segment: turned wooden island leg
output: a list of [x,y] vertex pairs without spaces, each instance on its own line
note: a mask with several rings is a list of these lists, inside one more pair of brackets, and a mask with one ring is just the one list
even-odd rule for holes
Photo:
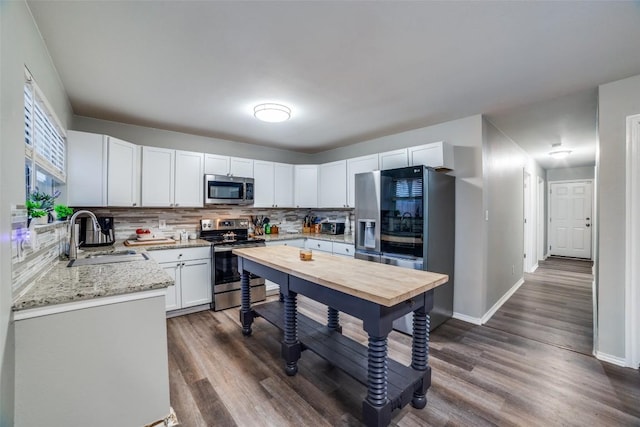
[[363,403],[363,421],[366,426],[375,426],[379,427],[389,425],[391,418],[391,403],[388,398],[388,389],[387,391],[388,377],[387,346],[387,336],[381,337],[374,337],[370,333],[368,343],[368,370],[367,395]]
[[430,368],[428,364],[428,346],[429,340],[430,318],[424,307],[414,311],[413,326],[412,357],[411,367],[416,370],[427,372],[419,388],[413,392],[412,406],[418,409],[424,408],[427,402],[426,395],[426,391],[430,385]]
[[297,362],[299,360],[301,352],[301,345],[298,339],[297,330],[297,293],[289,291],[284,294],[284,340],[282,344],[282,356],[286,362],[285,372],[290,376],[296,375],[298,369]]
[[242,325],[242,331],[243,335],[247,336],[251,335],[252,331],[251,325],[253,321],[253,314],[251,310],[250,280],[250,276],[249,272],[241,270],[241,298],[240,321]]
[[328,318],[327,327],[332,330],[334,330],[338,332],[342,332],[342,328],[339,323],[339,311],[331,307],[328,307]]

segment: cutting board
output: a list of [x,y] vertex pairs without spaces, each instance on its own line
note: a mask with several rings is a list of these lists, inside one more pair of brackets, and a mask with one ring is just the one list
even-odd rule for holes
[[170,238],[166,238],[162,239],[156,239],[134,240],[136,239],[130,240],[126,240],[124,243],[125,246],[140,246],[157,245],[161,245],[174,244],[177,242]]

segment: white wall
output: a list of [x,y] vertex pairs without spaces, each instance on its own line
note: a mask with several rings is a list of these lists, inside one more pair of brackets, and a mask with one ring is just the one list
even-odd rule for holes
[[482,209],[483,202],[482,161],[482,116],[477,115],[370,140],[316,154],[312,161],[319,163],[334,161],[440,141],[444,141],[454,146],[455,165],[452,174],[456,176],[456,221],[454,307],[454,312],[465,317],[481,318],[484,313],[484,303],[486,286],[484,281],[485,267],[482,250],[485,239]]
[[287,163],[300,164],[309,163],[312,155],[288,150],[271,148],[245,143],[176,132],[85,117],[79,116],[74,116],[71,129],[108,135],[125,140],[138,145],[142,145],[224,155]]
[[597,317],[599,329],[596,346],[598,353],[619,358],[625,358],[625,245],[626,231],[625,220],[626,198],[625,192],[626,162],[626,116],[640,114],[640,75],[599,86],[599,137],[597,173],[598,199],[597,209],[598,227],[598,258],[596,266],[596,278],[598,297],[598,312]]
[[24,204],[25,198],[23,178],[24,174],[24,104],[23,100],[24,66],[28,67],[64,126],[68,124],[72,113],[66,94],[25,1],[2,1],[0,3],[0,62],[1,66],[0,79],[0,180],[2,184],[0,192],[0,301],[0,427],[13,425],[14,387],[14,340],[13,325],[9,322],[12,302],[11,275],[10,218],[12,205]]
[[488,214],[486,247],[484,251],[486,255],[487,286],[484,311],[489,311],[523,276],[524,228],[523,220],[524,216],[523,175],[527,159],[522,149],[489,122],[484,121],[484,140],[484,203],[485,215]]
[[550,169],[546,171],[547,180],[550,181],[575,180],[588,179],[594,179],[595,171],[595,166],[584,166],[582,167],[564,168]]

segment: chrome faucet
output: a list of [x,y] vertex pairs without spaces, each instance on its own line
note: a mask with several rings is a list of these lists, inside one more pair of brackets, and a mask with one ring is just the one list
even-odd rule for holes
[[77,258],[77,252],[79,244],[80,243],[76,244],[75,228],[75,224],[76,218],[83,214],[90,216],[93,222],[95,232],[100,232],[100,227],[98,223],[97,218],[93,212],[86,210],[81,210],[76,212],[71,216],[69,224],[70,229],[68,235],[69,233],[68,259],[72,260]]

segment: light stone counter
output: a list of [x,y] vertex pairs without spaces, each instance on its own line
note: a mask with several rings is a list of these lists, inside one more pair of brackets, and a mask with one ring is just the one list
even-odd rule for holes
[[120,295],[157,289],[162,289],[174,284],[174,280],[153,260],[139,261],[72,267],[67,267],[68,261],[60,261],[50,270],[42,276],[28,289],[26,293],[16,300],[12,310],[17,311],[34,308],[86,300],[101,297]]
[[[25,294],[19,297],[13,304],[13,311],[17,311],[79,301],[89,300],[94,298],[121,295],[157,289],[163,289],[174,284],[174,280],[153,260],[149,260],[74,267],[67,267],[68,260],[60,260],[48,271],[29,286]],[[110,247],[101,247],[86,249],[79,251],[78,258],[83,258],[88,254],[108,253],[126,250],[131,250],[141,253],[155,250],[210,246],[209,242],[200,239],[181,241],[170,244],[138,246],[125,246],[123,241],[119,241]]]

